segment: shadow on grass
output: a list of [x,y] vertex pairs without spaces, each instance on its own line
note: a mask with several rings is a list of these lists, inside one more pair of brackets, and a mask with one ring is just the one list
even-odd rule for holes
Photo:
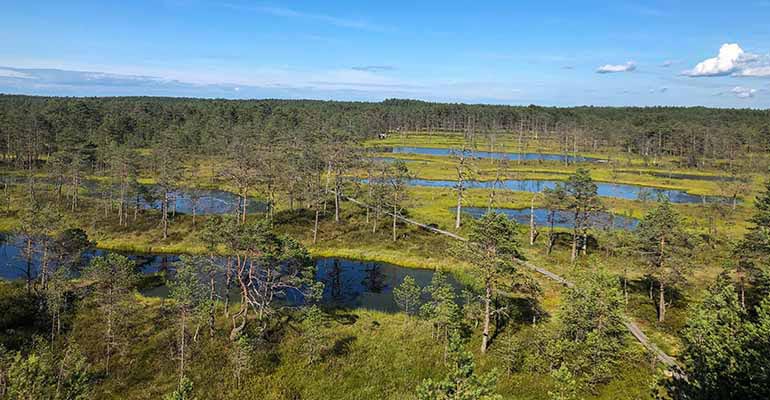
[[349,353],[352,345],[357,339],[357,337],[352,335],[348,335],[343,337],[336,340],[333,345],[326,349],[322,353],[322,358],[334,357],[338,357],[343,356]]
[[358,315],[347,311],[347,310],[339,308],[326,309],[327,314],[333,321],[342,325],[353,325],[358,321],[359,317]]

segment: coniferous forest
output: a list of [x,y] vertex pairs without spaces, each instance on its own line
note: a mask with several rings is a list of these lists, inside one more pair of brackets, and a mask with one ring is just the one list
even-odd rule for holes
[[2,95],[0,99],[0,398],[23,399],[767,399],[770,390],[770,110],[687,107],[557,107],[453,104],[394,99],[377,102],[293,100],[228,100],[146,97],[49,97]]

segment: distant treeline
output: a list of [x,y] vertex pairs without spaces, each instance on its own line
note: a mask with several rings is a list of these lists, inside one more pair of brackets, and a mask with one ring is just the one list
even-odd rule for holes
[[162,135],[170,133],[180,138],[191,151],[198,153],[216,152],[243,135],[298,139],[309,135],[343,133],[362,139],[375,137],[380,133],[396,131],[452,131],[478,135],[495,135],[506,131],[528,140],[556,143],[565,151],[590,150],[608,146],[651,158],[668,155],[681,157],[683,162],[692,166],[700,165],[707,159],[735,159],[745,152],[757,152],[770,150],[770,110],[663,107],[586,107],[556,108],[552,107],[452,104],[393,99],[377,103],[304,100],[239,100],[138,97],[71,98],[0,95],[0,147],[6,156],[23,163],[76,144],[100,146],[112,143],[136,148],[153,146]]

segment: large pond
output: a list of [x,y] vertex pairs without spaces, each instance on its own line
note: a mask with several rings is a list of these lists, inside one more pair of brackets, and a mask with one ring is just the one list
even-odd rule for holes
[[[615,229],[633,230],[637,227],[639,220],[635,218],[619,215],[615,215],[605,212],[591,213],[590,222],[594,227],[602,229],[607,229],[611,226]],[[510,218],[521,224],[529,225],[530,221],[531,209],[523,209],[493,208],[495,212],[504,214]],[[574,228],[574,214],[570,212],[558,210],[554,212],[553,219],[554,227],[570,228]],[[541,227],[546,226],[550,226],[550,210],[542,208],[534,208],[534,215],[535,224]],[[466,207],[461,210],[474,218],[478,218],[487,213],[488,208]]]
[[[479,151],[472,151],[472,156],[478,158],[487,158],[528,161],[554,161],[574,163],[575,162],[600,162],[604,159],[579,156],[558,154],[538,153],[499,152]],[[398,154],[409,154],[439,156],[448,156],[452,155],[453,150],[445,148],[417,147],[388,147],[382,149],[382,152],[386,152]]]
[[[316,279],[324,283],[324,289],[322,301],[325,305],[352,308],[364,308],[388,312],[399,311],[393,296],[393,289],[401,283],[406,276],[412,276],[420,287],[427,286],[434,274],[434,270],[406,268],[390,264],[337,258],[319,258],[314,261],[317,268]],[[10,238],[0,245],[0,278],[8,280],[26,279],[28,271],[33,278],[37,275],[39,260],[36,255],[29,267],[22,255],[22,244]],[[172,254],[156,254],[122,253],[136,262],[138,272],[145,274],[172,272],[180,256]],[[154,297],[164,297],[168,295],[168,289],[164,285],[143,290],[143,294]],[[87,259],[104,254],[104,250],[95,250],[83,256]],[[459,290],[460,285],[451,275],[447,275],[448,281]],[[220,277],[218,290],[224,292],[224,285]],[[230,298],[238,299],[234,288]]]
[[[718,196],[705,196],[695,195],[679,190],[658,188],[624,184],[617,184],[596,182],[599,196],[633,200],[656,200],[661,196],[667,196],[672,203],[693,203],[714,202],[718,201],[726,202],[730,199]],[[490,188],[494,187],[516,191],[530,192],[535,193],[547,188],[554,189],[559,181],[541,180],[505,180],[496,184],[494,181],[470,181],[465,183],[467,188]],[[456,186],[456,181],[442,180],[410,179],[409,184],[413,186],[436,187],[443,187],[452,188]]]
[[[234,213],[241,203],[238,195],[230,192],[219,190],[185,189],[170,192],[171,201],[170,209],[178,213],[191,214],[195,203],[195,212],[200,215],[221,214],[227,214]],[[247,213],[261,212],[267,209],[266,204],[254,198],[248,198],[246,205]],[[139,202],[143,208],[150,209],[161,209],[162,205],[159,200],[149,201],[143,200]],[[146,185],[150,191],[153,189],[152,185]]]
[[[227,214],[234,213],[242,204],[239,196],[231,192],[213,189],[178,188],[169,193],[169,211],[184,214],[191,214],[195,205],[195,211],[197,215]],[[162,206],[159,187],[152,184],[141,184],[139,188],[139,208],[160,210]],[[97,198],[103,197],[106,190],[105,184],[95,180],[84,180],[80,186],[86,190],[88,195]],[[247,198],[247,213],[261,212],[267,209],[266,203],[255,198]],[[56,184],[51,177],[37,177],[35,182],[51,185]],[[12,182],[19,184],[26,182],[26,178],[5,176],[5,179],[12,179]],[[136,201],[135,198],[129,201]],[[116,186],[113,191],[117,190]]]

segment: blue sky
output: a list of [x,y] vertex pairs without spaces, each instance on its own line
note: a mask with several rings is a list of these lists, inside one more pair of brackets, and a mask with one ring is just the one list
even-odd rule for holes
[[393,97],[455,102],[557,105],[698,105],[724,107],[770,108],[770,0],[718,1],[520,1],[457,2],[344,1],[262,2],[237,0],[93,1],[0,1],[0,92],[54,95],[155,95],[238,98],[302,98],[376,101]]

